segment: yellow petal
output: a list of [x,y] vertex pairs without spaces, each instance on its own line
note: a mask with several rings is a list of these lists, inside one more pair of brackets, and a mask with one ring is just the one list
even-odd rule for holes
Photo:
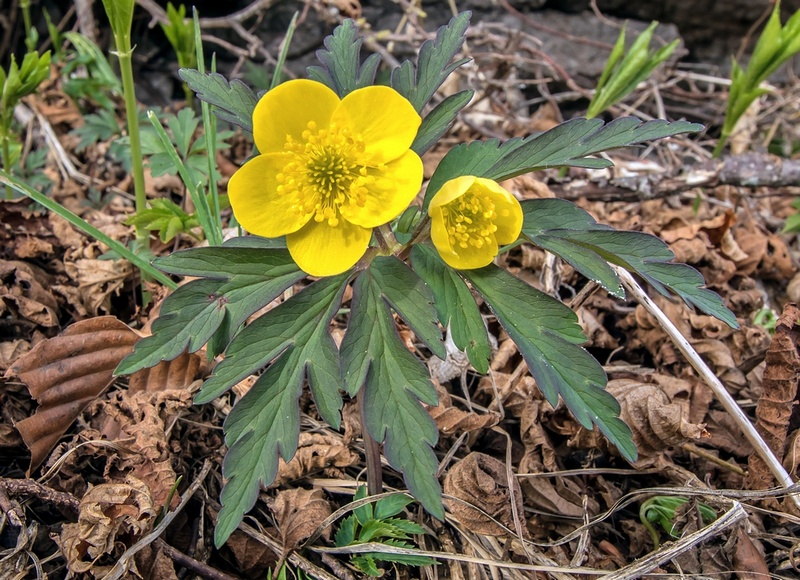
[[498,246],[495,241],[484,243],[481,248],[472,247],[464,248],[451,245],[444,221],[445,211],[441,208],[435,208],[428,213],[431,217],[431,239],[441,258],[451,267],[457,269],[474,269],[484,267],[493,261],[498,252]]
[[479,185],[495,204],[495,210],[497,217],[494,222],[498,229],[494,234],[498,244],[509,244],[515,242],[519,237],[523,223],[523,213],[519,201],[509,192],[494,181],[483,178],[476,178],[474,187]]
[[348,199],[347,203],[341,207],[342,217],[353,223],[368,228],[376,227],[392,220],[405,210],[417,195],[421,186],[423,177],[423,164],[418,155],[408,149],[403,155],[385,165],[384,170],[369,170],[369,174],[376,180],[367,187],[368,191],[365,204],[362,208],[352,202],[353,198]]
[[416,135],[422,120],[409,101],[392,88],[384,86],[369,86],[352,92],[344,97],[332,117],[332,122],[350,127],[354,133],[362,136],[366,146],[365,152],[372,156],[375,163],[384,163],[395,159],[408,150]]
[[464,195],[474,184],[478,178],[474,176],[467,175],[452,179],[446,182],[436,193],[431,200],[429,206],[429,214],[431,209],[443,206]]
[[228,186],[229,199],[237,221],[249,232],[265,237],[277,237],[299,230],[310,218],[312,214],[302,215],[292,209],[292,199],[287,196],[280,196],[277,192],[278,183],[276,177],[285,164],[285,154],[276,153],[257,156],[238,169],[231,177]]
[[325,128],[329,126],[332,115],[341,102],[336,94],[329,88],[321,83],[305,79],[289,80],[267,92],[256,105],[253,116],[253,134],[256,145],[260,153],[270,153],[282,151],[288,135],[298,141],[302,141],[302,134],[308,127],[308,122],[315,122],[318,128]]
[[313,276],[330,276],[344,272],[357,263],[367,249],[372,231],[341,219],[336,227],[329,226],[327,221],[317,222],[312,220],[304,228],[287,236],[287,246],[292,257],[302,270]]

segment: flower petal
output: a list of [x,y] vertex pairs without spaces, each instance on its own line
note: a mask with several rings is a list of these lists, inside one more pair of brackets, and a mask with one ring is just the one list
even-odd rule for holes
[[315,122],[319,128],[326,128],[330,123],[331,117],[341,102],[336,94],[322,83],[305,79],[298,79],[288,81],[274,88],[265,94],[256,105],[253,115],[254,139],[260,153],[269,153],[282,152],[288,135],[298,141],[302,141],[302,134],[307,128],[309,122]]
[[483,178],[476,178],[475,185],[481,187],[494,203],[497,216],[494,223],[498,227],[494,235],[499,244],[509,244],[515,242],[519,237],[523,223],[523,213],[519,201],[509,192],[494,181]]
[[329,226],[327,221],[318,222],[311,220],[304,228],[287,236],[287,246],[292,257],[301,269],[313,276],[330,276],[344,272],[354,265],[364,254],[371,238],[372,231],[341,219],[336,227]]
[[457,269],[474,269],[483,267],[491,263],[497,254],[499,249],[496,241],[486,242],[479,249],[473,246],[462,248],[451,245],[445,222],[445,210],[441,208],[435,208],[428,211],[431,218],[431,239],[441,258],[451,267]]
[[292,197],[278,195],[277,189],[278,184],[276,177],[286,164],[284,153],[255,156],[232,175],[228,184],[229,199],[237,221],[251,233],[265,237],[277,237],[299,230],[310,218],[312,214],[302,215],[292,208]]
[[479,178],[469,175],[452,179],[446,182],[441,187],[432,198],[429,204],[429,214],[431,209],[446,205],[466,193]]
[[373,157],[374,163],[385,163],[398,157],[408,150],[416,135],[422,119],[408,101],[392,88],[384,86],[369,86],[352,92],[344,97],[332,117],[331,121],[347,126],[362,137],[366,146],[365,152]]
[[386,164],[382,170],[369,170],[368,174],[374,178],[374,182],[366,187],[368,191],[364,206],[360,207],[354,203],[346,203],[340,210],[343,217],[353,223],[368,228],[376,227],[392,220],[405,210],[417,195],[421,186],[423,177],[423,163],[417,154],[409,150],[398,158]]

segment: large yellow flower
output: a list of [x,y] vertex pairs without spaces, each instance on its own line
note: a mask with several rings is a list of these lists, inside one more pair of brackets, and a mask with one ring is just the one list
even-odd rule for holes
[[418,192],[422,182],[423,166],[419,156],[409,149],[422,120],[409,102],[393,89],[383,86],[371,86],[354,91],[341,99],[327,86],[311,80],[291,80],[272,89],[258,103],[253,114],[254,140],[260,154],[241,167],[230,179],[228,193],[236,219],[250,232],[265,237],[286,236],[288,249],[296,263],[312,276],[327,276],[344,272],[362,257],[369,244],[373,228],[388,222],[404,211]]
[[492,180],[473,176],[462,176],[446,182],[431,200],[428,212],[431,218],[431,239],[442,259],[450,266],[457,269],[476,269],[490,264],[498,253],[499,244],[508,244],[517,240],[522,229],[523,217],[521,206],[515,197]]

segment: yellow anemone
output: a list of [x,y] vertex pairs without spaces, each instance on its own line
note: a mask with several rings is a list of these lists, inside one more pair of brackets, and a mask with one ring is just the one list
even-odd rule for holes
[[428,212],[431,219],[431,238],[439,254],[446,263],[455,269],[476,269],[490,264],[498,253],[499,244],[508,244],[516,241],[521,231],[523,219],[521,206],[515,197],[492,180],[473,176],[462,176],[446,182],[431,200]]
[[254,140],[260,154],[245,164],[231,177],[228,187],[229,198],[236,218],[243,227],[254,234],[266,237],[286,236],[289,252],[301,269],[314,276],[330,276],[346,271],[362,257],[369,244],[373,228],[389,222],[406,209],[418,192],[422,182],[423,168],[420,157],[410,149],[422,120],[410,103],[393,89],[383,86],[371,86],[354,91],[341,99],[327,86],[311,80],[291,80],[272,89],[258,102],[253,115]]

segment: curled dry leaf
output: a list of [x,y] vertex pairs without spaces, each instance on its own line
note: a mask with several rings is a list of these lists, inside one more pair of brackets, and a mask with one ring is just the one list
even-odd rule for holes
[[53,283],[52,278],[42,270],[26,262],[0,260],[0,313],[7,309],[11,310],[15,317],[26,320],[43,327],[58,327],[58,304],[55,298],[48,289]]
[[129,354],[139,336],[115,317],[100,317],[74,323],[62,335],[41,342],[14,364],[5,375],[15,375],[27,385],[32,397],[40,403],[34,415],[15,424],[32,454],[29,472],[38,466],[80,413],[101,393],[110,385],[113,379],[113,371],[121,359]]
[[493,427],[499,423],[500,419],[499,414],[491,412],[482,415],[453,407],[452,398],[447,390],[439,384],[435,382],[440,405],[434,407],[426,406],[430,415],[434,420],[441,434],[450,435],[465,432],[471,432]]
[[[447,473],[444,483],[444,493],[457,499],[444,499],[448,509],[462,525],[474,533],[495,536],[507,536],[508,532],[484,514],[486,514],[510,530],[515,529],[511,500],[512,490],[518,514],[523,514],[523,508],[521,490],[517,480],[508,481],[505,464],[492,457],[478,452],[472,452],[453,466]],[[523,531],[527,531],[523,524]]]
[[[662,452],[674,447],[700,438],[705,435],[704,425],[689,422],[682,406],[671,402],[669,398],[659,386],[630,379],[609,380],[607,390],[619,401],[621,408],[620,418],[632,429],[633,438],[639,453],[639,459],[634,466],[642,468],[655,463]],[[571,446],[582,448],[607,447],[606,440],[595,430],[591,431],[581,428],[569,442]]]
[[281,459],[276,479],[270,487],[278,487],[284,483],[298,480],[310,474],[330,468],[343,469],[357,464],[360,460],[359,456],[347,447],[340,438],[319,433],[301,432],[298,449],[294,457],[287,463]]
[[65,524],[62,530],[58,543],[67,562],[67,568],[74,574],[90,573],[96,578],[102,578],[112,567],[98,564],[98,560],[106,554],[120,556],[115,551],[128,547],[140,537],[150,530],[157,511],[153,504],[148,487],[143,482],[129,476],[123,483],[110,483],[98,485],[89,490],[80,502],[78,522]]
[[[284,558],[304,540],[312,535],[326,518],[333,512],[321,489],[308,490],[300,488],[287,490],[280,491],[271,506],[282,541]],[[329,534],[329,529],[324,532]]]
[[122,260],[79,259],[72,262],[65,262],[66,273],[78,283],[81,293],[81,302],[87,312],[93,316],[103,313],[111,313],[110,295],[119,293],[125,281],[132,273],[132,266],[129,262]]
[[[788,303],[779,319],[774,336],[765,358],[766,365],[763,375],[763,391],[756,408],[756,428],[773,451],[779,457],[783,457],[789,427],[798,394],[798,383],[800,379],[800,309],[794,304]],[[774,479],[770,471],[758,454],[752,454],[749,459],[749,475],[746,484],[752,489],[765,489],[774,485]]]

